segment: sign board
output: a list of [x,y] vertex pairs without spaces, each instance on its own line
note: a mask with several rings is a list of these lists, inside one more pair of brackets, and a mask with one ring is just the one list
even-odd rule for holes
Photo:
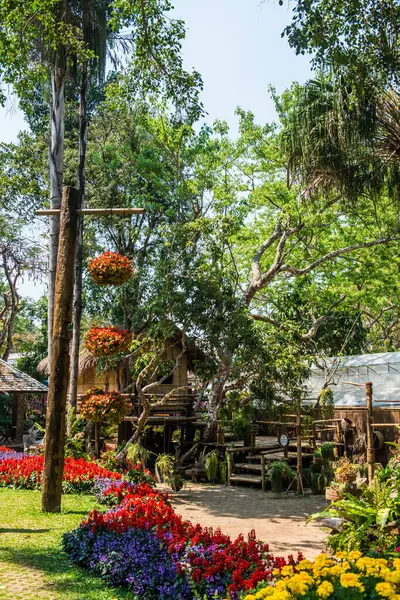
[[289,437],[286,433],[282,433],[278,435],[278,442],[282,448],[288,446],[289,442]]

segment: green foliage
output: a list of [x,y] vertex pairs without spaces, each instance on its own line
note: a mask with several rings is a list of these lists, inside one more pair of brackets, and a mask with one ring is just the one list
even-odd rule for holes
[[296,474],[294,470],[289,466],[287,462],[283,461],[272,461],[268,467],[267,476],[270,481],[283,479],[284,480],[292,480]]
[[383,482],[378,475],[374,481],[372,487],[362,490],[359,498],[345,492],[345,498],[332,503],[324,512],[312,516],[312,518],[331,517],[344,519],[341,531],[330,535],[327,543],[334,552],[341,551],[358,550],[367,554],[381,550],[386,555],[393,553],[398,545],[397,536],[394,530],[387,528],[388,523],[397,520],[400,516],[400,501],[398,493],[398,480],[393,479]]
[[321,451],[321,455],[324,460],[333,460],[334,458],[334,452],[335,446],[332,442],[327,442],[322,445],[320,449]]
[[333,0],[296,0],[292,24],[285,29],[290,45],[299,53],[313,53],[313,63],[316,68],[330,67],[337,71],[343,71],[355,82],[364,89],[370,85],[380,86],[397,83],[400,64],[398,49],[400,12],[398,0],[347,0],[340,2]]
[[1,393],[0,396],[0,431],[8,431],[12,424],[12,397],[13,396]]
[[184,486],[184,481],[182,477],[176,470],[176,462],[175,458],[167,454],[161,454],[157,456],[155,463],[155,467],[158,479],[163,482],[167,484],[176,492],[180,490]]
[[329,419],[333,418],[334,414],[334,396],[333,392],[331,388],[323,388],[320,393],[318,399],[321,405],[323,419]]
[[215,483],[218,473],[218,468],[219,464],[218,455],[217,451],[214,450],[208,454],[205,460],[205,471],[207,479],[210,483]]
[[23,306],[20,317],[17,322],[17,336],[18,334],[17,346],[18,350],[22,355],[18,360],[17,367],[24,372],[36,379],[43,381],[47,380],[47,375],[42,373],[38,373],[37,368],[40,361],[47,356],[47,299],[43,297],[37,301],[32,303],[28,302]]
[[132,443],[129,447],[127,451],[126,457],[128,462],[134,465],[141,463],[144,468],[145,468],[152,454],[149,450],[143,447],[139,442],[135,442],[137,443]]

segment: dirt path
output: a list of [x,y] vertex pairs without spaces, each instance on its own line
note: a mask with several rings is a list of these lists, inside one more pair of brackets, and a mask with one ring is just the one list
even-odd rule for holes
[[205,526],[220,527],[223,532],[235,537],[241,533],[245,534],[252,529],[255,529],[257,536],[270,545],[270,550],[276,554],[286,555],[300,550],[307,558],[312,558],[324,550],[325,533],[314,524],[305,525],[308,515],[322,510],[326,505],[323,497],[317,496],[276,495],[269,492],[246,488],[188,484],[186,487],[172,497],[175,510],[185,518]]

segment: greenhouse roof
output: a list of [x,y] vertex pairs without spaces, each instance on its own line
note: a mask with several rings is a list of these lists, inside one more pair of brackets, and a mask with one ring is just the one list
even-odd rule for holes
[[[313,400],[317,398],[325,382],[325,371],[333,373],[332,382],[330,386],[334,394],[334,404],[340,406],[356,406],[365,405],[365,389],[363,383],[372,382],[373,386],[373,398],[375,406],[390,406],[393,400],[400,400],[400,352],[388,352],[344,357],[333,357],[325,360],[325,370],[313,365],[311,369],[311,375],[307,383],[309,399]],[[395,405],[400,409],[400,404]]]

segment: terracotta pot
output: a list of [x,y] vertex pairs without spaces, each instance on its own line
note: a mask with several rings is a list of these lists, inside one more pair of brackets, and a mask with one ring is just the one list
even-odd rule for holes
[[343,498],[343,493],[341,490],[337,490],[330,488],[326,488],[325,492],[326,500],[331,502],[339,500]]

